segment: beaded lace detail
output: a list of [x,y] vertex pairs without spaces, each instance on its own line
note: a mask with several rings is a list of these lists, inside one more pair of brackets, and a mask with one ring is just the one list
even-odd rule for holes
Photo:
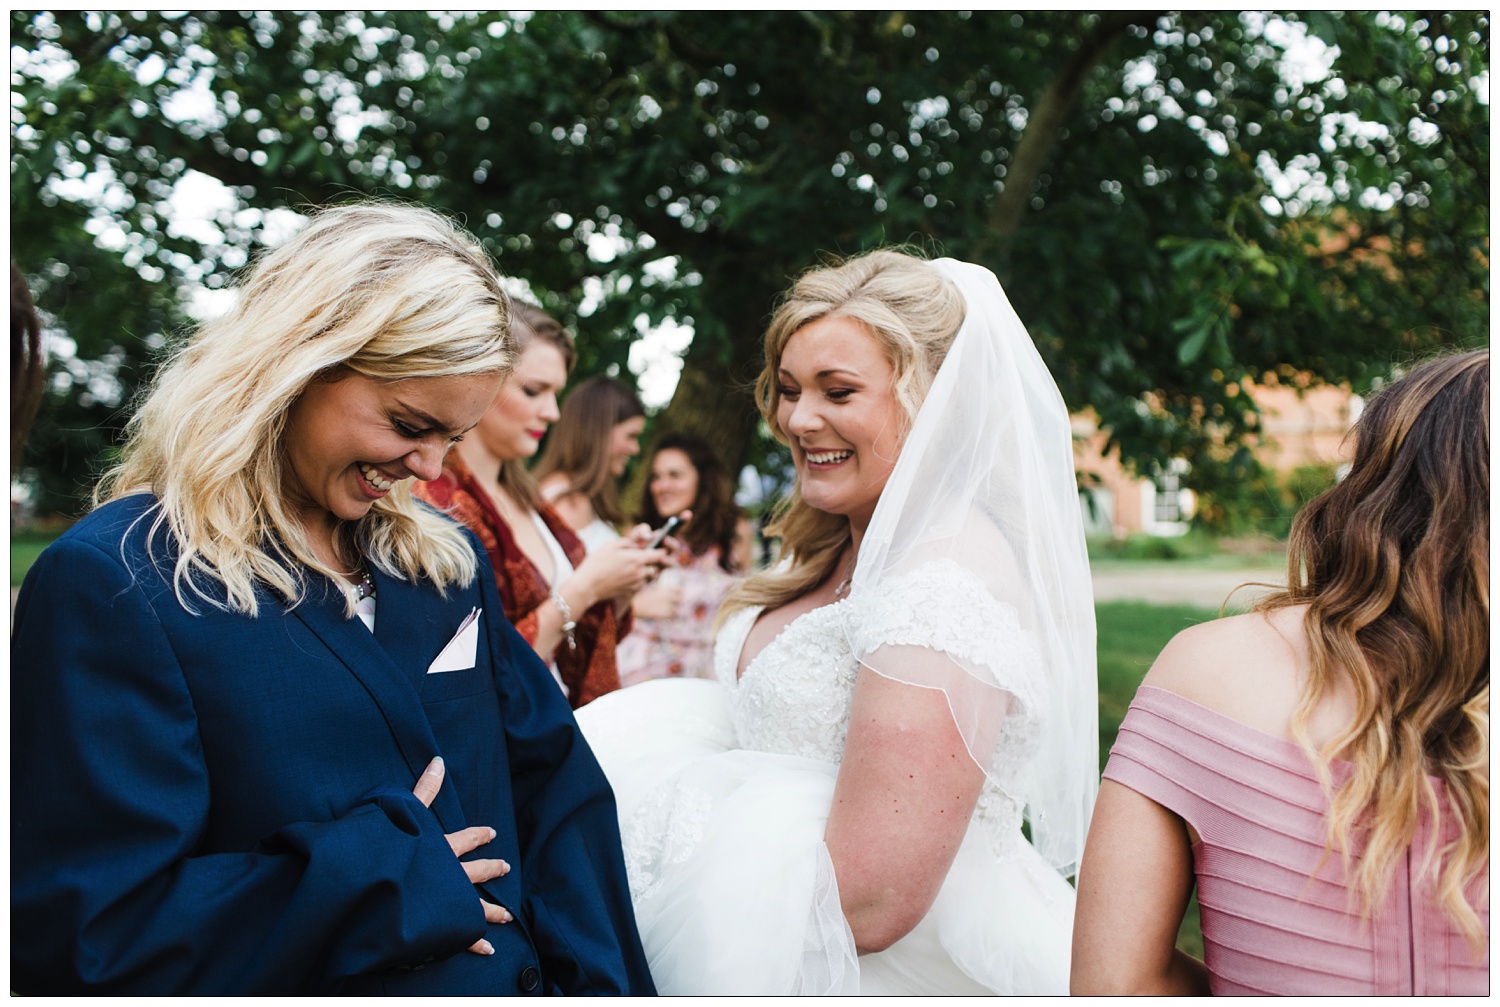
[[745,639],[762,610],[754,607],[734,613],[721,629],[715,654],[715,673],[729,691],[730,708],[740,745],[748,749],[814,758],[837,765],[841,760],[847,736],[852,689],[859,669],[850,641],[925,646],[982,664],[1012,699],[1011,712],[1000,729],[974,817],[996,855],[1005,856],[1021,835],[1023,782],[1027,765],[1038,746],[1043,696],[1039,652],[1013,608],[995,601],[969,572],[944,559],[890,581],[873,595],[853,597],[800,615],[756,655],[740,678],[735,677]]
[[627,876],[633,901],[640,902],[649,896],[674,866],[686,861],[700,842],[713,805],[709,796],[679,784],[658,788],[630,817],[622,829],[622,843],[625,854]]
[[843,601],[800,615],[757,655],[738,682],[735,674],[745,638],[762,609],[754,608],[736,613],[722,628],[716,653],[716,673],[729,688],[731,710],[741,748],[806,757],[836,764],[840,763],[848,729],[849,707],[858,666],[850,654],[840,612],[849,602]]

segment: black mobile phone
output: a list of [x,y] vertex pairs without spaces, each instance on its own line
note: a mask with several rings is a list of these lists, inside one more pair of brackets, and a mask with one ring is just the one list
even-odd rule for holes
[[659,547],[668,535],[678,527],[682,523],[680,517],[674,516],[667,519],[661,528],[657,530],[647,545],[646,549],[654,549]]

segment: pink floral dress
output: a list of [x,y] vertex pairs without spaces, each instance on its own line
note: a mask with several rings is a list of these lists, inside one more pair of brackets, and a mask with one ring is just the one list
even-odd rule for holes
[[664,569],[658,583],[678,586],[681,592],[676,615],[665,619],[636,618],[631,633],[620,642],[616,655],[622,687],[653,679],[669,677],[714,678],[712,623],[723,600],[738,578],[720,567],[718,547],[711,547],[707,552],[695,556],[683,551],[677,564]]

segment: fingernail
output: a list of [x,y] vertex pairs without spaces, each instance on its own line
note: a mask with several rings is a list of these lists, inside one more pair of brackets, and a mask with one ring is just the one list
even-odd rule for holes
[[514,918],[512,914],[507,910],[502,910],[503,916],[502,923],[506,923],[511,922]]
[[510,871],[510,865],[504,860],[499,860],[500,868],[500,873],[502,876]]
[[432,761],[435,764],[440,766],[443,765],[443,760],[441,756],[435,756]]
[[498,834],[496,830],[492,828],[488,829],[489,841],[493,841],[497,836]]
[[487,955],[494,955],[494,949],[491,943],[486,940],[480,940],[481,949],[481,953]]

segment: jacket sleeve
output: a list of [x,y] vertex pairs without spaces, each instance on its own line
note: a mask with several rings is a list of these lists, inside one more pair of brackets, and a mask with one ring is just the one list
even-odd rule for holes
[[[549,670],[508,622],[488,621],[504,720],[524,874],[526,910],[548,991],[568,995],[595,994],[653,995],[655,991],[638,934],[624,864],[614,795]],[[494,590],[487,571],[481,574],[486,594]]]
[[169,639],[145,590],[119,559],[90,544],[63,540],[49,549],[28,576],[17,610],[12,641],[12,987],[22,993],[280,993],[325,988],[348,976],[416,963],[466,947],[485,933],[481,907],[436,819],[399,781],[371,791],[325,820],[289,823],[248,851],[210,852],[202,849],[216,789],[205,764],[193,700]]

